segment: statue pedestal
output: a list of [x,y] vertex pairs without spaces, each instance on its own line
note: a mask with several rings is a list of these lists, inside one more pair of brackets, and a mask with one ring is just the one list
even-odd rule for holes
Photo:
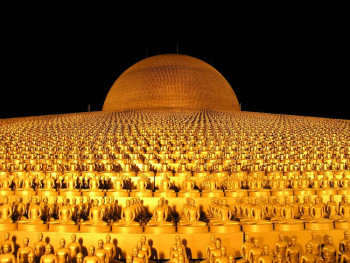
[[209,232],[214,233],[225,233],[240,232],[241,230],[241,226],[240,224],[234,225],[213,225],[209,224]]
[[44,196],[48,197],[53,196],[58,196],[59,194],[60,193],[54,190],[38,190],[37,193],[38,196]]
[[111,197],[117,198],[120,197],[128,197],[130,196],[129,192],[130,193],[129,191],[107,191],[106,194],[106,196]]
[[277,190],[271,191],[271,195],[273,196],[280,197],[289,196],[293,196],[293,190],[291,189],[285,189],[281,190]]
[[341,222],[335,221],[334,224],[334,228],[336,229],[340,229],[349,230],[350,228],[350,222]]
[[176,233],[176,229],[175,225],[173,226],[165,225],[167,226],[160,226],[162,225],[156,226],[151,226],[145,225],[144,228],[144,233],[151,234],[174,234]]
[[171,197],[176,197],[177,195],[177,193],[175,192],[154,192],[153,195],[155,197],[162,197],[166,198]]
[[153,197],[153,192],[151,191],[131,191],[130,193],[130,197]]
[[322,190],[320,189],[321,190],[316,190],[316,195],[337,195],[338,190],[336,189],[329,188],[327,189]]
[[92,191],[86,190],[88,191],[82,191],[82,196],[89,196],[91,198],[99,197],[103,197],[107,194],[103,191]]
[[187,234],[198,233],[205,233],[209,232],[209,226],[200,226],[202,225],[195,226],[191,225],[187,226],[183,226],[179,225],[177,227],[177,233]]
[[296,223],[274,223],[274,230],[279,231],[300,231],[305,229],[304,224],[303,222],[300,222]]
[[0,223],[0,231],[6,231],[17,230],[18,228],[18,224],[16,223]]
[[244,197],[248,197],[248,191],[246,190],[241,190],[233,191],[227,190],[229,191],[224,191],[225,198],[226,197],[240,197],[240,198]]
[[69,232],[78,232],[79,230],[79,225],[67,224],[49,224],[49,231],[54,232],[66,233]]
[[350,195],[350,188],[346,189],[342,189],[340,188],[337,192],[338,195]]
[[248,190],[248,196],[251,197],[262,197],[260,196],[266,197],[271,196],[271,191],[266,189],[265,190],[253,191]]
[[269,224],[244,224],[244,223],[240,226],[242,226],[242,231],[245,232],[269,232],[273,231],[273,223]]
[[82,193],[79,191],[61,191],[63,190],[59,191],[59,195],[61,196],[68,197],[77,197],[82,196]]
[[122,226],[112,225],[112,230],[110,230],[114,233],[131,234],[136,234],[143,233],[143,226],[134,226],[136,225],[130,226]]
[[208,191],[209,192],[203,192],[202,190],[201,196],[204,197],[224,197],[225,195],[224,191],[216,191],[212,192]]
[[199,192],[177,192],[176,195],[177,193],[177,197],[192,197],[190,198],[197,197],[201,197],[201,193]]
[[293,195],[301,196],[310,195],[316,195],[315,190],[313,189],[301,189],[303,190],[299,189],[301,190],[295,190],[293,191]]
[[1,190],[0,188],[0,196],[10,196],[14,195],[15,191],[11,190]]
[[35,232],[47,231],[49,227],[49,225],[47,224],[41,224],[23,223],[19,223],[17,229],[20,231],[37,231]]
[[102,233],[111,232],[111,227],[110,225],[104,226],[87,225],[80,225],[79,228],[80,228],[80,232],[91,233]]
[[22,197],[36,196],[37,195],[37,191],[31,190],[15,190],[15,195]]
[[334,228],[334,222],[332,221],[327,222],[327,221],[325,222],[314,222],[316,223],[305,222],[305,229],[308,230],[333,230]]

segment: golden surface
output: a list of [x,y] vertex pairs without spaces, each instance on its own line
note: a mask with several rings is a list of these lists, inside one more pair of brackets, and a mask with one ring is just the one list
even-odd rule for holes
[[231,86],[219,72],[207,63],[191,56],[176,54],[165,54],[147,58],[135,64],[126,70],[115,82],[111,88],[107,96],[103,106],[103,111],[118,111],[134,109],[169,108],[184,109],[210,109],[236,111],[240,110],[239,104],[236,96]]

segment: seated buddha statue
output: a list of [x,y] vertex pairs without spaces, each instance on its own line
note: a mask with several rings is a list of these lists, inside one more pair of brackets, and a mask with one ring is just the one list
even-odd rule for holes
[[41,184],[42,186],[42,188],[39,188],[38,191],[56,191],[55,185],[55,181],[53,177],[52,178],[51,174],[46,174],[45,178],[43,179]]
[[180,225],[183,226],[203,226],[207,225],[207,223],[202,221],[199,221],[200,217],[200,212],[199,208],[195,205],[195,199],[191,198],[186,198],[187,202],[183,207],[183,212],[182,217],[179,222]]
[[119,173],[116,178],[113,181],[113,188],[112,188],[107,191],[112,192],[128,192],[129,190],[130,189],[125,189],[126,184],[125,181],[124,176],[121,176]]
[[13,212],[12,207],[7,196],[4,196],[3,198],[3,202],[0,206],[0,224],[7,223],[13,223],[12,216]]
[[345,196],[342,204],[339,209],[339,214],[342,218],[337,221],[341,222],[350,222],[350,205],[348,201],[348,197],[346,196]]
[[154,171],[152,171],[151,165],[147,159],[146,159],[144,164],[143,164],[142,168],[137,174],[137,176],[140,176],[145,175],[149,177],[154,177]]
[[136,185],[136,189],[133,189],[132,192],[152,192],[152,190],[147,188],[150,186],[149,177],[146,175],[141,175],[139,179],[137,180]]
[[23,179],[22,182],[22,187],[18,189],[15,190],[17,191],[34,191],[33,186],[33,179],[27,174],[26,174]]
[[108,225],[108,223],[104,221],[103,222],[104,215],[100,206],[99,205],[99,200],[94,198],[92,207],[90,209],[89,214],[88,216],[89,220],[81,222],[82,225],[89,225],[100,226],[104,226]]
[[159,185],[159,189],[155,190],[155,192],[175,192],[175,190],[171,188],[173,187],[173,186],[170,179],[169,180],[168,174],[164,173],[164,178],[160,181]]
[[72,206],[69,206],[67,198],[63,197],[62,202],[59,207],[58,212],[58,218],[60,219],[50,221],[49,223],[52,224],[74,224],[76,223],[72,220],[73,214],[71,207]]
[[220,205],[217,209],[216,216],[216,220],[212,222],[212,225],[236,225],[240,223],[237,221],[231,220],[233,216],[232,211],[230,207],[227,203],[227,201],[226,199],[222,199],[222,203]]
[[124,167],[122,171],[118,172],[120,173],[120,175],[132,177],[134,177],[138,174],[134,171],[133,172],[132,161],[131,163],[130,159],[126,159],[126,162],[124,163]]
[[179,164],[175,173],[174,176],[185,177],[189,174],[191,176],[192,176],[192,172],[187,168],[187,163],[183,161],[182,160]]
[[0,192],[3,191],[12,191],[12,187],[11,189],[12,184],[12,180],[9,176],[8,174],[4,174],[1,179],[0,182]]
[[74,176],[72,174],[71,172],[67,177],[67,178],[64,179],[64,183],[66,187],[67,188],[60,189],[60,191],[79,191],[78,186],[77,179],[72,177]]
[[160,198],[158,201],[158,204],[154,210],[151,218],[147,223],[147,225],[152,226],[168,226],[166,225],[173,226],[174,224],[174,222],[172,222],[168,219],[172,217],[170,215],[168,218],[168,209],[164,201],[164,198]]
[[19,220],[18,219],[17,223],[25,223],[38,224],[42,224],[45,222],[41,219],[42,215],[42,211],[40,205],[39,205],[37,197],[33,196],[35,197],[32,197],[32,201],[28,208],[28,213],[27,211],[28,217],[27,219]]
[[[245,212],[244,210],[245,216],[246,217],[239,220],[245,224],[272,224],[272,222],[263,218],[265,217],[264,207],[261,206],[260,202],[261,202],[260,198],[256,198],[255,200],[255,204],[252,205],[248,207],[245,207]],[[250,209],[249,210],[249,211],[246,210]]]
[[217,179],[215,178],[214,174],[210,174],[201,184],[202,192],[223,192],[223,190],[219,188],[219,184]]
[[348,172],[344,172],[342,175],[342,178],[340,180],[340,185],[341,189],[346,189],[350,188],[350,178],[346,177],[348,176]]
[[100,181],[97,177],[96,174],[91,174],[91,177],[90,177],[88,185],[90,187],[87,189],[82,189],[82,191],[95,192],[100,192],[104,190],[100,188]]
[[326,205],[325,210],[326,217],[335,221],[341,218],[341,216],[339,214],[339,210],[337,202],[334,199],[334,195],[330,195],[329,198],[329,200]]
[[181,187],[180,192],[199,192],[199,190],[194,188],[197,186],[195,185],[195,181],[191,179],[190,173],[189,175],[188,173],[185,178],[181,184]]
[[135,221],[136,215],[136,213],[135,208],[130,205],[130,199],[127,199],[125,202],[125,206],[123,207],[121,212],[119,221],[118,222],[114,222],[113,225],[120,226],[139,226],[140,224],[139,222]]

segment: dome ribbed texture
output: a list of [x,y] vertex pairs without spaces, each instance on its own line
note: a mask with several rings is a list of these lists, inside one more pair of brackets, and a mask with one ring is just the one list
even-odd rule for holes
[[134,109],[168,108],[185,109],[209,109],[235,111],[239,111],[240,109],[238,100],[231,86],[221,74],[213,67],[201,60],[190,56],[177,54],[165,54],[147,58],[135,64],[125,71],[115,82],[111,88],[104,103],[103,111],[118,111]]

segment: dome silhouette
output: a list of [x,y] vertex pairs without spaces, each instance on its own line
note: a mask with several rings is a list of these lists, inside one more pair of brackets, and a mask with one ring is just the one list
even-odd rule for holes
[[154,109],[158,108],[167,109],[209,109],[229,111],[240,111],[239,102],[232,88],[225,78],[214,68],[205,62],[196,58],[187,55],[177,54],[165,54],[154,56],[141,60],[122,73],[112,86],[105,100],[102,111],[119,111],[135,109]]

